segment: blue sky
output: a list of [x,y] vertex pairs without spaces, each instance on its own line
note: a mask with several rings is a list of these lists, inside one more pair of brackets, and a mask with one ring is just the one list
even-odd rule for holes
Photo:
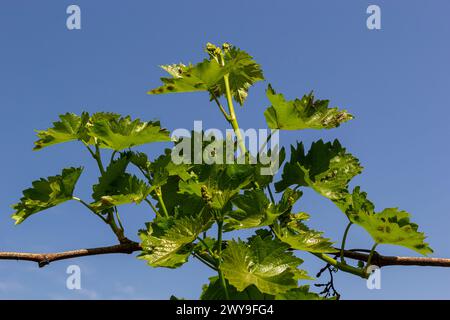
[[[3,0],[0,12],[0,106],[3,114],[0,129],[3,143],[0,161],[0,250],[35,251],[53,251],[114,244],[114,238],[106,226],[76,203],[67,203],[34,216],[19,226],[14,226],[9,206],[20,198],[21,192],[33,180],[58,173],[64,167],[82,165],[86,168],[76,191],[77,196],[88,199],[91,185],[96,179],[96,168],[80,145],[71,143],[33,153],[34,129],[46,129],[62,112],[111,111],[147,120],[158,119],[169,129],[192,128],[194,120],[202,119],[205,126],[225,129],[225,123],[205,94],[148,96],[145,91],[159,84],[160,64],[195,61],[204,58],[203,47],[206,42],[220,43],[228,41],[251,53],[263,67],[267,81],[290,99],[314,90],[317,97],[331,99],[331,104],[348,109],[357,118],[338,129],[322,132],[282,132],[281,141],[285,146],[302,139],[308,146],[313,140],[338,138],[363,164],[366,170],[351,183],[366,190],[379,209],[397,206],[412,213],[413,219],[427,235],[435,256],[450,257],[449,235],[450,221],[448,197],[450,190],[449,156],[450,84],[449,1],[422,1],[242,1],[230,0],[220,3],[209,1],[43,1]],[[198,298],[202,285],[212,273],[195,260],[177,270],[153,269],[131,256],[112,255],[57,262],[43,269],[27,262],[0,261],[0,298],[47,299],[166,299],[172,294],[187,298]],[[390,267],[382,270],[382,290],[368,290],[363,280],[341,273],[337,274],[336,285],[344,299],[390,299],[397,298],[430,299],[450,298],[450,270],[418,267]],[[327,236],[339,242],[347,220],[331,203],[307,191],[299,209],[311,214],[311,226],[324,231]],[[263,112],[267,105],[264,91],[267,83],[259,83],[250,93],[247,104],[237,112],[242,128],[265,128]],[[129,237],[136,239],[136,231],[152,217],[146,207],[127,206],[121,210]],[[77,263],[82,269],[82,291],[70,291],[65,288],[66,267]],[[366,27],[366,9],[370,3],[380,5],[382,12],[382,31],[369,31]],[[66,29],[66,7],[71,4],[80,5],[82,12],[82,30],[70,31]],[[370,247],[371,239],[359,227],[353,227],[350,234],[349,247]],[[313,275],[324,265],[314,257],[302,253],[305,268]],[[407,249],[383,245],[378,248],[382,254],[415,255]],[[165,147],[161,145],[141,148],[153,156]]]

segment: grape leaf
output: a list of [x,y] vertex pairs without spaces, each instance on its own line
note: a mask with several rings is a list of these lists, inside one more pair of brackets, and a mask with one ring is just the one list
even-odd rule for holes
[[320,194],[330,199],[339,199],[343,194],[347,192],[348,184],[352,178],[362,172],[362,168],[357,158],[346,152],[337,139],[332,143],[325,143],[321,140],[313,143],[309,151],[306,155],[302,143],[297,143],[297,148],[291,147],[291,157],[289,162],[284,165],[281,181],[275,184],[276,191],[281,191],[291,185],[308,186],[312,188]]
[[82,139],[86,137],[86,124],[89,119],[89,115],[86,113],[82,113],[81,117],[72,113],[68,113],[59,116],[60,120],[53,123],[53,127],[49,128],[46,130],[38,130],[37,133],[39,140],[35,142],[34,150],[39,150],[45,147],[56,144]]
[[148,91],[148,94],[161,94],[186,92],[207,91],[215,85],[224,75],[224,71],[216,61],[206,59],[195,65],[191,64],[187,66],[183,64],[165,65],[160,67],[170,74],[173,78],[161,78],[163,85],[157,88]]
[[103,211],[114,206],[130,203],[139,203],[147,197],[150,191],[150,187],[146,183],[135,176],[125,172],[131,158],[131,153],[123,153],[120,158],[112,161],[100,178],[97,184],[93,186],[93,193],[92,197],[96,201],[90,206],[97,211]]
[[434,251],[424,241],[426,237],[422,232],[418,232],[418,226],[410,221],[410,215],[405,211],[400,210],[396,208],[387,208],[380,212],[376,213],[373,203],[368,200],[366,192],[361,192],[359,187],[355,187],[352,194],[348,194],[344,197],[335,201],[338,206],[346,214],[350,221],[364,228],[372,237],[377,244],[389,244],[403,246],[413,250],[421,254],[426,255]]
[[[274,296],[260,292],[254,285],[249,286],[241,292],[240,292],[225,279],[226,284],[227,286],[228,296],[230,300],[273,300]],[[209,284],[204,285],[200,299],[203,300],[226,300],[226,296],[219,277],[215,276],[208,279],[210,280]]]
[[193,169],[196,174],[192,179],[185,181],[180,181],[179,186],[179,192],[193,195],[207,202],[210,208],[222,210],[231,204],[230,200],[236,195],[245,187],[250,184],[255,173],[256,167],[252,165],[240,164],[215,164],[211,165],[195,165]]
[[287,102],[282,94],[277,94],[273,88],[269,85],[266,93],[271,105],[264,113],[269,128],[274,129],[291,130],[314,129],[329,129],[338,127],[341,124],[354,118],[345,110],[340,110],[337,108],[328,108],[329,100],[315,100],[313,94],[304,95],[302,99],[297,99]]
[[274,204],[270,203],[263,191],[259,189],[255,190],[245,191],[244,194],[237,195],[231,202],[238,208],[228,214],[227,222],[224,228],[225,231],[229,231],[264,226],[272,224],[282,212],[277,212]]
[[302,213],[298,214],[290,214],[282,217],[281,221],[274,224],[272,228],[278,239],[285,243],[289,244],[291,248],[308,252],[323,253],[329,253],[337,251],[332,247],[332,243],[329,239],[322,237],[322,232],[309,229],[303,222],[309,218],[308,214]]
[[239,291],[241,291],[254,284],[261,292],[275,295],[297,287],[297,282],[299,278],[308,278],[304,273],[297,270],[297,266],[302,263],[302,260],[292,255],[292,253],[285,251],[290,247],[281,242],[267,238],[263,239],[257,235],[248,244],[240,240],[236,241],[233,240],[228,243],[228,247],[223,252],[223,257],[222,270],[226,279]]
[[296,288],[290,290],[284,293],[281,293],[275,296],[275,300],[335,300],[334,298],[330,299],[327,299],[321,296],[316,293],[312,292],[309,291],[309,286],[307,285],[303,285],[303,286]]
[[[275,295],[266,294],[259,291],[256,286],[252,285],[240,292],[226,280],[226,282],[229,298],[231,300],[327,300],[316,293],[314,293],[309,291],[309,285],[304,285],[297,288],[290,289],[289,291]],[[217,276],[209,278],[210,284],[204,285],[200,299],[203,300],[226,300],[224,290]]]
[[170,141],[169,132],[165,129],[161,128],[158,121],[141,122],[139,119],[132,121],[130,117],[122,117],[118,114],[101,112],[95,113],[91,116],[84,111],[81,116],[70,113],[60,116],[60,121],[54,122],[53,127],[46,130],[37,131],[39,140],[35,142],[34,150],[38,150],[51,145],[75,140],[79,140],[91,145],[98,143],[101,148],[109,148],[118,151],[132,147],[152,142],[157,142]]
[[149,167],[149,171],[151,171],[152,175],[151,179],[151,183],[153,187],[157,186],[161,186],[165,184],[170,176],[177,176],[181,179],[185,181],[191,179],[192,175],[189,171],[192,166],[187,164],[176,164],[172,161],[171,156],[171,149],[166,149],[164,154],[160,156],[151,163]]
[[32,187],[23,191],[23,196],[20,200],[20,202],[11,207],[16,211],[12,216],[16,224],[20,224],[31,215],[50,208],[72,199],[75,186],[84,168],[71,168],[63,169],[61,175],[52,176],[32,182]]
[[300,193],[296,193],[290,189],[287,190],[278,204],[271,203],[262,189],[255,189],[251,190],[246,190],[244,194],[240,194],[233,198],[232,203],[238,208],[227,214],[227,223],[224,227],[225,232],[234,230],[267,226],[273,224],[279,216],[285,213],[292,208],[293,203],[300,197]]
[[[256,82],[264,80],[263,73],[259,64],[258,65],[248,53],[233,46],[224,52],[224,59],[225,63],[224,67],[224,71],[228,74],[229,78],[230,89],[234,99],[242,106],[247,97],[249,88]],[[226,94],[225,82],[221,79],[212,89],[214,96],[219,97]]]
[[92,122],[89,128],[90,135],[98,139],[101,148],[109,148],[118,151],[153,142],[159,142],[170,141],[169,132],[165,129],[161,128],[159,121],[142,122],[138,119],[132,121],[130,117],[129,116],[121,118],[114,118],[107,120],[103,119],[92,121]]
[[138,259],[146,260],[149,265],[155,267],[177,268],[186,262],[194,247],[192,243],[198,236],[202,232],[209,227],[210,216],[203,213],[198,216],[172,217],[164,218],[157,218],[154,222],[146,224],[148,230],[141,230],[139,233],[143,250]]
[[150,171],[151,163],[148,158],[148,157],[145,153],[133,151],[129,151],[131,156],[130,157],[130,163],[131,163],[141,170],[141,172],[143,172],[146,177],[150,177]]
[[229,50],[220,53],[223,57],[224,65],[222,66],[219,60],[212,57],[194,65],[175,64],[162,66],[162,68],[172,76],[172,78],[161,78],[163,85],[148,92],[150,94],[160,94],[185,92],[210,91],[212,98],[218,98],[226,93],[225,86],[224,76],[228,74],[231,93],[236,101],[242,105],[247,96],[249,87],[256,82],[264,79],[262,71],[259,65],[254,61],[252,57],[245,52],[235,47],[230,47]]

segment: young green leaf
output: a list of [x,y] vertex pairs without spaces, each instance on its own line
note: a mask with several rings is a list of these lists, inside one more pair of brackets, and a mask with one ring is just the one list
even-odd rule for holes
[[273,224],[277,219],[281,215],[289,212],[295,202],[300,197],[301,193],[293,191],[290,189],[286,190],[281,200],[278,204],[271,203],[262,189],[254,189],[252,190],[246,190],[244,194],[240,194],[233,198],[232,202],[236,208],[235,210],[227,214],[226,223],[223,230],[228,231],[266,226]]
[[180,181],[179,186],[179,192],[192,195],[197,197],[208,203],[209,208],[221,210],[230,206],[231,199],[243,189],[250,184],[255,174],[256,167],[254,165],[240,164],[214,164],[210,165],[195,165],[193,170],[196,174],[192,179],[185,181]]
[[164,154],[160,156],[152,162],[151,162],[149,166],[149,170],[152,174],[151,183],[153,187],[158,187],[163,185],[167,183],[168,178],[172,176],[176,176],[185,181],[187,181],[194,176],[189,171],[193,166],[186,164],[176,164],[172,161],[171,156],[171,149],[166,149]]
[[209,60],[206,59],[195,65],[174,64],[161,67],[170,74],[173,78],[161,78],[163,85],[148,92],[150,94],[159,94],[202,91],[209,91],[212,97],[218,98],[226,93],[225,86],[224,76],[228,75],[229,79],[231,93],[236,101],[242,105],[247,96],[249,87],[256,82],[264,79],[262,71],[259,65],[254,61],[252,57],[245,52],[237,48],[230,46],[222,52],[219,48],[209,45],[210,50],[216,51],[215,56],[211,56]]
[[303,222],[310,217],[306,214],[302,213],[300,214],[291,214],[282,217],[282,221],[275,223],[272,227],[273,232],[275,233],[278,239],[285,243],[289,244],[291,248],[304,251],[318,253],[326,253],[337,252],[332,246],[333,243],[328,239],[321,236],[323,233],[308,228]]
[[300,286],[302,287],[292,289],[284,293],[281,293],[275,296],[275,300],[334,300],[334,298],[330,299],[327,299],[321,296],[316,293],[312,292],[309,291],[309,286],[307,285]]
[[133,175],[126,173],[126,169],[131,160],[131,153],[124,153],[116,160],[112,161],[103,175],[99,178],[99,182],[93,186],[93,193],[92,197],[96,201],[90,205],[93,209],[100,212],[112,207],[129,203],[139,203],[147,197],[150,191],[150,187],[144,182]]
[[206,214],[199,214],[198,216],[182,217],[157,218],[154,222],[146,224],[147,230],[141,230],[139,233],[143,250],[138,259],[146,260],[149,265],[153,267],[158,267],[177,268],[186,262],[194,247],[195,246],[191,243],[195,241],[199,234],[209,227],[210,216]]
[[[297,288],[290,289],[289,291],[275,295],[266,294],[258,290],[256,286],[252,285],[240,292],[226,280],[229,298],[231,300],[327,300],[316,293],[310,291],[308,285],[304,285]],[[200,299],[203,300],[226,300],[223,288],[217,276],[209,278],[210,284],[204,285]]]
[[41,130],[37,131],[37,135],[39,140],[35,142],[34,150],[39,150],[45,147],[56,144],[77,140],[88,139],[86,135],[86,125],[89,119],[89,115],[87,113],[83,113],[80,118],[80,116],[71,113],[67,113],[59,116],[60,120],[53,123],[53,127],[46,130]]
[[20,202],[12,206],[15,211],[12,217],[16,222],[16,224],[20,224],[31,215],[50,208],[72,199],[75,186],[84,168],[79,168],[72,168],[64,169],[60,175],[52,176],[32,182],[32,187],[23,191],[23,196],[20,200]]
[[103,119],[96,119],[91,122],[89,128],[89,134],[99,140],[100,147],[112,149],[118,151],[145,144],[155,142],[161,142],[170,141],[169,132],[165,129],[161,128],[159,121],[142,122],[138,119],[133,121],[129,116],[121,118]]
[[425,241],[425,236],[422,232],[418,232],[418,226],[410,221],[410,215],[405,211],[400,210],[396,208],[387,208],[380,212],[375,213],[373,202],[368,201],[366,192],[361,192],[359,187],[356,187],[352,194],[348,194],[339,200],[335,201],[338,206],[346,214],[350,221],[364,228],[372,237],[377,244],[389,244],[403,246],[425,255],[432,253],[433,251]]
[[[249,286],[241,292],[239,291],[233,286],[225,279],[227,287],[228,295],[230,300],[273,300],[274,296],[260,292],[254,285]],[[200,299],[203,300],[227,300],[219,277],[216,276],[209,278],[209,284],[204,285]]]
[[216,61],[206,59],[195,65],[191,65],[185,66],[184,64],[160,66],[173,77],[171,78],[161,78],[163,85],[157,88],[150,90],[147,94],[155,94],[178,93],[185,92],[208,91],[223,77],[224,71]]
[[357,158],[346,152],[337,139],[332,143],[325,143],[321,140],[313,143],[309,151],[306,155],[302,143],[297,143],[297,148],[291,147],[291,157],[289,162],[285,164],[281,180],[275,184],[276,191],[281,191],[291,185],[308,186],[312,188],[320,194],[330,199],[338,199],[347,192],[348,184],[352,178],[362,172],[362,168]]
[[346,122],[354,118],[345,110],[340,110],[337,108],[328,108],[329,100],[315,100],[313,94],[304,95],[302,99],[297,99],[287,102],[282,94],[277,94],[273,88],[269,85],[266,93],[271,105],[264,113],[269,128],[274,129],[291,130],[314,129],[329,129],[338,127],[342,123]]
[[[247,97],[249,88],[257,82],[264,80],[263,72],[259,64],[258,65],[248,53],[233,46],[230,46],[228,50],[225,50],[223,55],[224,63],[224,71],[228,74],[231,92],[235,101],[242,105]],[[221,79],[212,89],[213,95],[219,97],[226,94],[225,82]]]
[[297,287],[297,282],[299,278],[308,278],[305,274],[298,271],[297,266],[301,264],[302,260],[296,257],[292,253],[285,251],[290,247],[281,242],[267,238],[263,239],[257,235],[250,243],[246,243],[240,240],[236,241],[233,240],[228,243],[228,247],[223,252],[223,262],[221,266],[225,277],[239,292],[254,284],[261,292],[275,295]]
[[275,205],[269,202],[263,190],[257,189],[255,190],[245,191],[244,194],[237,195],[232,201],[236,209],[229,213],[224,228],[225,231],[230,231],[234,230],[266,226],[272,224],[282,212],[278,212]]

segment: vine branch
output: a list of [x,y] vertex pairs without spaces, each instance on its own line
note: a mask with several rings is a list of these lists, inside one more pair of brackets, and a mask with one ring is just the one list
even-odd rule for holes
[[[12,260],[37,262],[39,267],[43,267],[54,261],[69,259],[80,257],[107,254],[130,254],[137,251],[143,250],[139,243],[131,241],[126,243],[110,246],[82,249],[51,253],[4,252],[0,252],[0,260]],[[380,267],[391,266],[419,266],[442,267],[450,267],[450,258],[411,257],[393,256],[384,256],[374,252],[372,259],[372,263]],[[357,260],[367,262],[370,254],[358,252],[350,250],[344,250],[344,256],[349,259]]]
[[129,242],[111,246],[74,250],[61,252],[51,253],[37,253],[15,252],[0,252],[0,260],[19,260],[37,262],[39,267],[43,267],[55,261],[75,258],[78,257],[118,253],[129,254],[133,253],[133,252],[142,250],[140,244],[133,242]]

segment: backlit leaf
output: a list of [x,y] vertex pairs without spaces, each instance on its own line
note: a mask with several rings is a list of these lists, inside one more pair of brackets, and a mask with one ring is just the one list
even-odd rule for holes
[[15,211],[12,217],[16,222],[16,224],[20,224],[31,215],[50,208],[72,199],[75,186],[83,170],[82,168],[69,168],[63,170],[61,174],[32,182],[32,187],[23,191],[23,196],[20,200],[20,202],[12,206]]
[[59,116],[60,120],[53,123],[53,127],[46,130],[41,130],[37,131],[37,135],[39,140],[35,142],[34,150],[39,150],[45,147],[56,144],[82,139],[86,137],[86,133],[85,132],[86,128],[85,126],[89,119],[89,115],[87,113],[83,113],[80,118],[80,116],[71,113],[67,113]]
[[[210,92],[211,96],[218,98],[226,94],[224,76],[228,75],[231,93],[235,100],[242,105],[248,94],[248,89],[256,82],[264,79],[262,71],[260,67],[248,53],[230,45],[228,50],[223,51],[217,48],[221,53],[216,56],[216,58],[212,57],[194,65],[175,64],[162,66],[162,68],[172,76],[171,78],[161,78],[163,85],[148,92],[150,94],[159,94],[202,91],[206,91]],[[223,66],[222,63],[222,58],[217,58],[220,54],[223,59]]]
[[350,120],[354,117],[345,110],[340,110],[337,108],[328,108],[329,100],[315,100],[313,94],[306,95],[301,99],[296,99],[291,101],[287,101],[282,94],[277,94],[270,84],[266,92],[271,105],[264,113],[268,126],[272,129],[291,130],[314,129],[329,129],[338,127],[342,123]]
[[362,169],[357,158],[347,152],[340,144],[338,140],[325,143],[321,140],[313,143],[307,155],[302,143],[297,143],[297,148],[291,147],[291,159],[284,167],[281,181],[277,182],[275,185],[277,191],[281,191],[291,185],[308,186],[312,188],[320,194],[330,199],[339,199],[341,195],[347,192],[348,184],[353,177],[361,173]]
[[224,228],[227,231],[240,229],[251,228],[266,226],[273,224],[280,215],[284,214],[290,210],[295,202],[300,196],[300,193],[295,192],[290,189],[287,190],[278,204],[271,203],[265,194],[261,189],[247,190],[242,194],[236,196],[232,201],[236,209],[227,214],[227,223]]
[[282,221],[273,225],[272,229],[275,233],[278,239],[285,243],[289,244],[291,248],[308,252],[323,253],[328,253],[335,252],[335,250],[332,246],[333,243],[328,239],[323,237],[321,232],[309,229],[303,222],[309,218],[308,214],[301,213],[299,214],[291,214],[282,217]]
[[252,285],[256,286],[261,292],[275,295],[297,287],[297,281],[301,276],[296,267],[301,264],[302,260],[296,257],[292,253],[285,251],[290,247],[281,242],[268,238],[262,239],[257,236],[250,243],[246,243],[240,240],[236,241],[233,240],[228,243],[228,247],[224,250],[222,268],[224,274],[226,278],[238,291],[242,291]]
[[194,247],[195,246],[191,243],[195,241],[199,234],[209,227],[208,222],[210,217],[204,214],[197,215],[199,216],[181,217],[157,218],[154,222],[146,224],[147,230],[141,230],[139,234],[143,250],[138,259],[146,260],[149,265],[155,267],[177,268],[186,262]]
[[146,183],[135,176],[125,172],[130,160],[131,154],[127,153],[121,155],[121,157],[111,162],[105,171],[105,173],[99,178],[99,182],[93,186],[93,193],[92,197],[96,201],[90,205],[97,211],[102,211],[115,206],[130,203],[139,203],[147,197],[150,191],[150,187]]
[[155,142],[159,142],[170,141],[169,132],[165,129],[161,128],[159,121],[141,122],[139,119],[133,120],[128,115],[127,117],[110,119],[109,120],[101,119],[92,122],[89,129],[90,135],[98,139],[101,148],[109,148],[118,151],[145,144]]
[[356,187],[352,194],[348,194],[340,200],[335,201],[336,203],[348,217],[350,221],[364,228],[372,237],[376,243],[397,245],[406,247],[424,255],[434,252],[425,241],[425,235],[418,231],[418,226],[410,221],[410,215],[405,211],[400,210],[396,208],[387,208],[380,212],[375,213],[373,202],[368,201],[366,192],[361,192],[359,187]]

